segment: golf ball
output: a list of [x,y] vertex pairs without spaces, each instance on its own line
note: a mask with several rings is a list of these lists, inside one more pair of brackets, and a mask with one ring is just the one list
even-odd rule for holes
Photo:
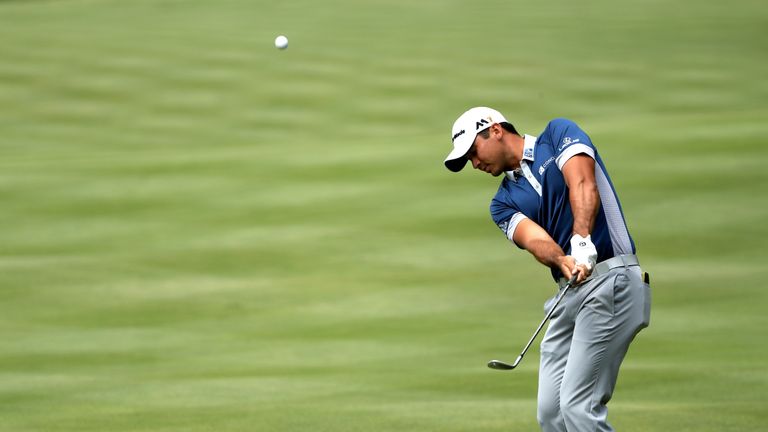
[[288,41],[287,37],[283,35],[280,35],[276,37],[275,42],[275,46],[279,49],[286,49],[288,45]]

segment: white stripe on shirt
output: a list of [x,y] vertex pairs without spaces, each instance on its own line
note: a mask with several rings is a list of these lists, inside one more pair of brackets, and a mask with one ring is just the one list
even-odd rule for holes
[[595,159],[595,154],[593,149],[587,145],[583,144],[574,144],[561,153],[557,158],[556,161],[558,168],[562,171],[563,166],[569,159],[578,154],[584,153],[588,155],[593,159]]
[[507,229],[505,234],[510,241],[514,242],[514,233],[518,225],[522,220],[528,218],[521,212],[516,212],[510,219],[508,224]]
[[633,254],[632,246],[627,227],[622,214],[615,194],[608,179],[601,166],[595,163],[595,173],[596,181],[601,201],[602,209],[605,215],[612,244],[615,254]]

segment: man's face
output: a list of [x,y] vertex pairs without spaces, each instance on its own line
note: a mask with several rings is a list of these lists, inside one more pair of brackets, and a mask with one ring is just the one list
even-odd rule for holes
[[501,128],[497,125],[493,125],[490,129],[490,133],[488,138],[483,138],[481,134],[477,135],[473,144],[470,148],[466,156],[468,160],[472,163],[473,168],[487,172],[495,177],[504,172],[507,161],[505,160],[500,131],[494,129]]

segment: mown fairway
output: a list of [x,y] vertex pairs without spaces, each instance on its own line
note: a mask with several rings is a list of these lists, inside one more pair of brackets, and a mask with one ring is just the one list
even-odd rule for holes
[[[484,366],[491,357],[513,360],[542,317],[542,304],[555,290],[545,269],[505,240],[486,210],[499,180],[476,172],[450,173],[442,167],[453,119],[471,105],[490,105],[502,111],[524,132],[537,135],[554,116],[575,119],[591,134],[612,174],[645,267],[653,275],[653,324],[638,337],[625,363],[608,419],[621,431],[746,431],[766,428],[768,291],[765,244],[768,237],[768,122],[768,9],[762,1],[521,2],[355,1],[33,0],[0,2],[0,431],[535,431],[537,345],[514,373],[493,372]],[[290,48],[278,52],[272,42],[278,33],[289,36]]]

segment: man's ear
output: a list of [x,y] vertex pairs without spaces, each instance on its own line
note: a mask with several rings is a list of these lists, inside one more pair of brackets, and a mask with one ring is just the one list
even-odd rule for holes
[[492,125],[490,129],[492,134],[495,139],[501,139],[502,133],[503,135],[503,130],[502,126],[498,123]]

